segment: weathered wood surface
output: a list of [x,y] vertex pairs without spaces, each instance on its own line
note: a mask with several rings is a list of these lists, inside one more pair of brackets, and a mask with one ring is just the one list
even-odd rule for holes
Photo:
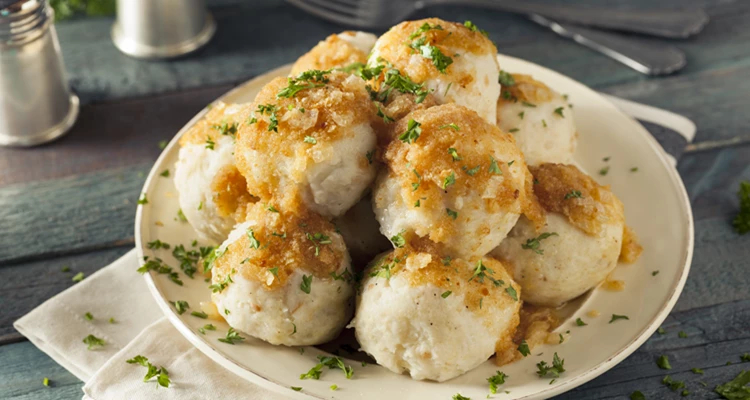
[[[72,84],[85,103],[75,130],[58,142],[30,150],[0,149],[0,269],[5,277],[0,287],[0,398],[27,399],[80,399],[80,382],[30,344],[13,330],[11,322],[71,284],[72,273],[61,273],[62,266],[89,274],[123,254],[132,244],[135,203],[149,167],[159,152],[157,142],[170,138],[199,109],[232,86],[269,69],[291,61],[328,34],[345,29],[307,15],[278,0],[208,0],[220,28],[209,47],[192,56],[169,62],[147,62],[130,59],[117,52],[108,37],[112,19],[102,18],[58,23],[58,31]],[[678,166],[690,195],[696,220],[696,247],[691,273],[681,298],[665,324],[670,334],[653,338],[612,371],[561,397],[567,399],[625,398],[634,390],[640,390],[649,398],[679,398],[659,383],[664,373],[653,362],[658,355],[667,353],[672,361],[672,377],[687,381],[692,398],[717,398],[710,390],[750,366],[737,364],[739,354],[750,351],[750,274],[746,273],[750,257],[749,236],[740,237],[731,230],[730,221],[737,207],[736,191],[739,180],[750,180],[750,113],[746,113],[750,71],[750,3],[737,0],[667,0],[658,2],[618,0],[605,2],[608,7],[704,6],[712,17],[712,23],[697,37],[673,43],[687,52],[689,63],[684,71],[666,78],[648,78],[558,36],[518,16],[449,6],[433,7],[414,16],[436,16],[454,20],[470,19],[489,31],[501,52],[545,65],[605,92],[683,113],[695,121],[699,129],[695,148],[712,150],[687,153]],[[604,3],[596,0],[548,0],[559,3],[600,6]],[[47,375],[54,383],[54,388],[43,388],[40,381]],[[691,375],[692,366],[705,369],[705,376]],[[689,333],[687,340],[675,337],[679,329]],[[699,379],[709,384],[706,389],[696,383]]]

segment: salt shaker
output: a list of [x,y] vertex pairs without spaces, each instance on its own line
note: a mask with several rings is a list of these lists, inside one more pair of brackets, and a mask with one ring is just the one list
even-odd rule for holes
[[54,25],[54,12],[45,0],[21,0],[11,1],[0,1],[0,146],[33,146],[56,139],[68,131],[76,121],[79,109],[79,99],[69,89],[58,40]]
[[161,59],[178,57],[194,51],[208,43],[215,33],[216,27],[215,21],[207,10],[204,0],[118,0],[116,21],[112,28],[112,38],[116,47],[125,54],[138,58],[151,59]]

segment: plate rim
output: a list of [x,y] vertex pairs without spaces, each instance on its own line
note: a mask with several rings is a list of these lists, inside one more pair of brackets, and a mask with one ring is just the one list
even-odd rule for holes
[[[546,398],[564,393],[590,381],[616,366],[643,345],[662,323],[671,312],[684,288],[691,267],[694,250],[694,221],[688,193],[675,165],[672,165],[666,154],[653,136],[636,120],[619,109],[603,94],[576,80],[554,70],[527,60],[499,53],[497,59],[504,58],[531,64],[552,74],[558,79],[565,80],[583,86],[603,103],[613,108],[636,123],[635,132],[648,143],[667,172],[670,180],[678,195],[681,212],[687,223],[687,230],[684,232],[686,247],[683,251],[679,278],[669,287],[669,296],[659,311],[632,340],[612,354],[604,361],[551,388],[518,398],[518,400],[527,400],[539,398]],[[149,291],[159,307],[173,326],[194,346],[211,359],[238,376],[271,391],[296,399],[325,399],[313,394],[294,391],[268,377],[263,376],[238,364],[202,340],[172,312],[170,305],[158,288],[151,273],[145,273],[144,277]],[[209,110],[205,106],[179,130],[157,158],[144,183],[141,193],[147,193],[153,180],[159,173],[156,168],[166,158],[185,131],[201,118]],[[212,103],[232,97],[254,81],[280,76],[291,68],[291,64],[285,64],[243,82],[216,98]],[[139,205],[136,210],[134,231],[135,245],[139,263],[144,257],[143,246],[141,241],[142,209]]]

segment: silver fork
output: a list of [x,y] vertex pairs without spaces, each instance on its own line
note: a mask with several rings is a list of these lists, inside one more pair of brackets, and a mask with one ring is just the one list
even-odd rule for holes
[[627,10],[542,4],[517,0],[287,0],[292,4],[322,18],[335,22],[360,28],[381,28],[390,26],[402,21],[415,12],[432,5],[451,4],[480,7],[521,14],[536,14],[559,22],[638,33],[669,38],[685,38],[697,33],[705,26],[709,19],[706,13],[699,8],[651,10]]

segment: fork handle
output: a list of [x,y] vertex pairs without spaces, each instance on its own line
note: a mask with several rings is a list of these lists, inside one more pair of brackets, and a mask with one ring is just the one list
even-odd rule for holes
[[543,4],[514,0],[427,0],[423,4],[457,4],[489,8],[504,11],[523,14],[537,14],[561,22],[566,22],[581,25],[650,35],[669,38],[685,38],[697,33],[705,26],[709,18],[703,10],[698,8],[647,10],[631,10]]

